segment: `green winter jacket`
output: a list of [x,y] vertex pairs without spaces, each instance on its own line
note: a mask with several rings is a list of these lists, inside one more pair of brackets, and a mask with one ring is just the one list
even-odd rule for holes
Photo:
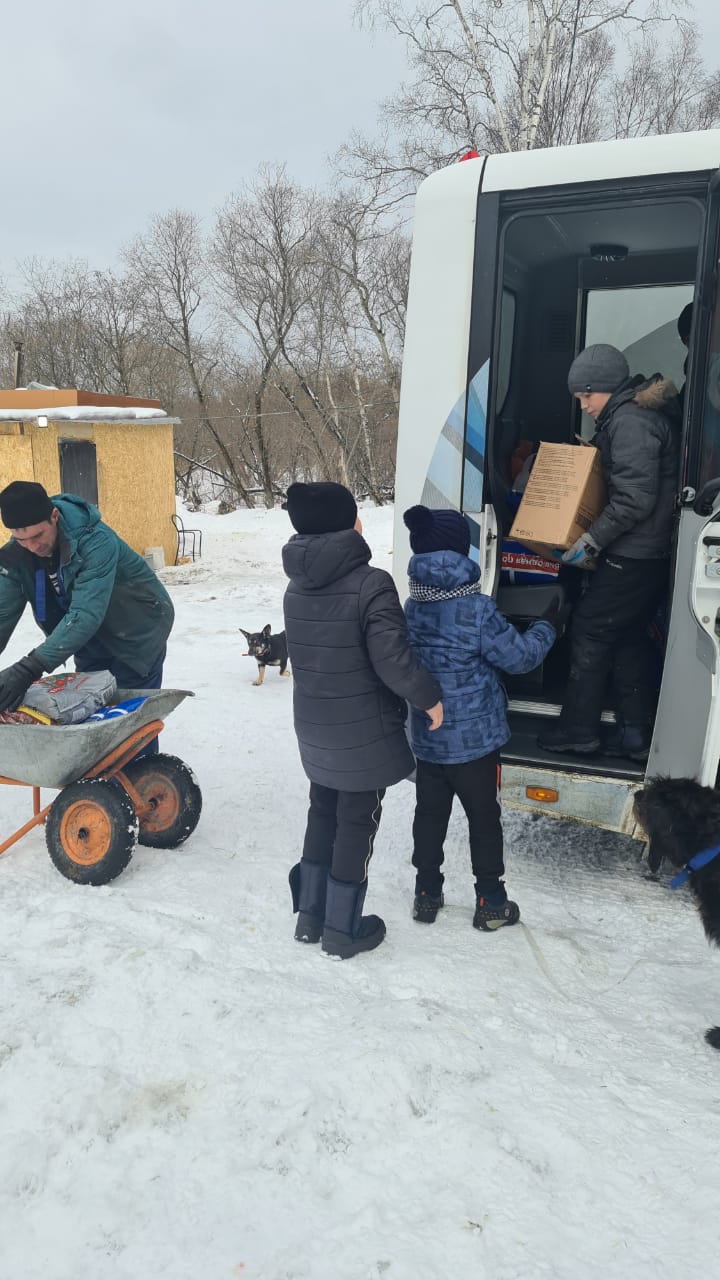
[[33,651],[47,672],[62,665],[95,637],[112,655],[142,675],[151,669],[163,648],[174,622],[174,609],[168,593],[148,565],[111,528],[102,522],[99,511],[91,504],[69,493],[50,498],[59,513],[60,577],[66,605],[65,611],[37,558],[12,539],[0,549],[0,653],[4,650],[28,602],[37,622],[48,638]]

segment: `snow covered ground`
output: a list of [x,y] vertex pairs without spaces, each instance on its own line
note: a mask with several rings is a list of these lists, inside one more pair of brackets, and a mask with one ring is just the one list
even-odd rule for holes
[[[389,792],[370,877],[368,907],[387,919],[387,940],[376,952],[339,964],[294,941],[286,872],[299,854],[307,795],[291,727],[291,683],[270,670],[261,689],[237,627],[281,626],[284,581],[278,552],[289,531],[284,512],[187,517],[205,530],[203,562],[163,571],[178,610],[165,683],[197,691],[169,718],[162,746],[193,765],[204,792],[204,813],[195,835],[175,853],[138,848],[129,869],[110,887],[81,889],[62,879],[46,856],[43,833],[33,833],[0,859],[2,926],[0,1057],[0,1276],[9,1280],[436,1280],[672,1280],[718,1274],[720,1059],[701,1039],[706,1026],[720,1020],[720,975],[688,898],[641,878],[638,847],[626,838],[527,816],[506,814],[508,886],[522,907],[523,925],[492,936],[472,930],[472,880],[462,820],[454,817],[448,846],[446,908],[432,928],[411,921],[410,832],[413,792],[407,783]],[[389,566],[391,512],[362,513],[377,564]],[[2,789],[3,835],[27,817],[28,792]],[[24,621],[6,656],[14,660],[36,641],[32,623]]]

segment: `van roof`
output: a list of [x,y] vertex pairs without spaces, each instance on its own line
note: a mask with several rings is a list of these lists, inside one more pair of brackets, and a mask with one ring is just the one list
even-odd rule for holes
[[422,184],[422,188],[432,188],[435,199],[439,197],[441,184],[446,184],[445,194],[460,196],[466,188],[477,188],[481,172],[483,192],[522,190],[665,174],[714,171],[720,167],[720,129],[705,131],[588,143],[569,146],[491,155],[453,165],[432,175]]

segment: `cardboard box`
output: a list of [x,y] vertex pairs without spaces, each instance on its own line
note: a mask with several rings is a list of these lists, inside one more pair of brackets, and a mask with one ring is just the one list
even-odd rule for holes
[[541,443],[509,536],[532,550],[551,558],[553,550],[566,551],[588,529],[607,503],[607,494],[603,478],[599,452],[595,447]]

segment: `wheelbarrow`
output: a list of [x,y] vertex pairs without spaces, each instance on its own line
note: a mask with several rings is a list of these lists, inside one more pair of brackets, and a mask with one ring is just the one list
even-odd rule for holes
[[[71,725],[0,725],[0,784],[33,787],[33,817],[0,845],[0,855],[36,826],[45,824],[46,843],[51,860],[62,875],[78,884],[99,885],[110,883],[127,867],[137,843],[156,848],[177,848],[196,828],[202,808],[202,794],[190,768],[175,756],[161,753],[135,758],[164,728],[164,720],[187,696],[195,696],[188,690],[163,689],[159,690],[117,690],[113,703],[140,696],[147,700],[138,708],[117,718]],[[42,787],[60,790],[53,802],[41,808],[40,791]]]

